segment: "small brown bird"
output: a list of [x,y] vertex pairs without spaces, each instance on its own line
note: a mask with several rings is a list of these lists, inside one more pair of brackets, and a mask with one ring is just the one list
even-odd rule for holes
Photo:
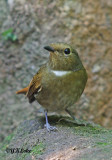
[[80,59],[76,50],[71,46],[65,43],[54,43],[49,46],[43,47],[50,52],[50,56],[48,62],[40,68],[40,70],[36,73],[31,81],[27,87],[16,92],[18,94],[25,94],[28,98],[30,103],[31,103],[36,100],[38,101],[40,105],[42,105],[45,109],[46,123],[46,127],[48,131],[56,129],[56,128],[52,126],[50,126],[49,122],[48,124],[47,111],[52,111],[59,112],[65,110],[74,120],[75,118],[69,108],[71,106],[78,100],[83,92],[84,89],[87,81],[87,74],[85,69]]

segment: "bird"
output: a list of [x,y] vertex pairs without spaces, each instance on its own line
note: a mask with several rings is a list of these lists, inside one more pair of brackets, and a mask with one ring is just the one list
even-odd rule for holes
[[47,46],[44,47],[45,50],[49,51],[50,55],[48,60],[45,64],[41,66],[37,73],[35,74],[27,87],[20,90],[15,93],[20,94],[25,94],[28,99],[30,104],[36,100],[43,107],[44,107],[46,122],[45,128],[46,127],[48,131],[56,130],[56,127],[50,125],[48,121],[47,112],[55,112],[59,113],[63,111],[66,111],[75,121],[75,117],[71,111],[70,108],[72,106],[78,101],[82,94],[85,88],[87,82],[87,78],[88,78],[86,70],[83,65],[81,60],[74,46],[66,43],[56,42],[58,43],[52,43]]

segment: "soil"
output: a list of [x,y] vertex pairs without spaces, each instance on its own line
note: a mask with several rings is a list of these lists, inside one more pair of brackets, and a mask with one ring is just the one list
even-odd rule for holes
[[[55,1],[47,0],[49,1],[33,0],[6,0],[8,1],[0,0],[0,34],[11,28],[13,29],[13,33],[17,38],[14,42],[10,37],[7,41],[6,37],[0,36],[0,141],[3,142],[4,138],[13,132],[22,121],[34,119],[41,113],[41,108],[38,103],[30,104],[24,96],[15,94],[16,91],[26,86],[43,63],[44,64],[48,59],[48,53],[42,47],[52,42],[65,42],[73,44],[76,48],[88,73],[88,82],[85,91],[80,100],[72,110],[77,118],[95,122],[96,123],[108,128],[112,128],[112,82],[112,18],[112,0],[107,0],[93,1],[89,0],[67,1],[68,0]],[[61,127],[59,132],[61,135]]]

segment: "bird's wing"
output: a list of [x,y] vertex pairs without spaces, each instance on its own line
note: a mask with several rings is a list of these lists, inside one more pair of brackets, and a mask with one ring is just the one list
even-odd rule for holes
[[32,103],[35,99],[34,95],[41,91],[42,90],[41,79],[42,81],[42,76],[43,68],[45,67],[42,67],[34,76],[30,83],[28,87],[29,87],[27,92],[26,95],[28,98],[30,103]]
[[15,93],[18,94],[25,94],[26,96],[27,97],[28,97],[30,103],[32,103],[35,99],[34,95],[36,94],[42,90],[41,79],[42,81],[42,75],[45,68],[46,68],[45,65],[44,66],[40,68],[40,70],[36,73],[31,81],[27,87],[20,90]]

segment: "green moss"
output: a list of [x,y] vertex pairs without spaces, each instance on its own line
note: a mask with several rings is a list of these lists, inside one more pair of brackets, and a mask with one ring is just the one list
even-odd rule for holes
[[43,152],[45,148],[44,144],[41,142],[41,143],[33,147],[31,153],[29,154],[34,155],[41,155]]
[[74,127],[74,133],[82,136],[90,136],[94,137],[95,136],[96,137],[97,135],[97,137],[103,134],[107,134],[108,132],[111,133],[109,131],[101,127],[97,126],[96,127],[90,126],[85,126],[81,127],[83,126],[77,126],[79,127]]
[[6,153],[5,154],[6,149],[8,146],[10,142],[14,135],[13,133],[9,135],[4,139],[5,140],[1,143],[3,144],[0,144],[0,150],[3,152],[0,152],[0,159],[2,159],[0,160],[5,159]]
[[96,145],[100,147],[109,146],[107,145],[112,145],[112,141],[109,141],[105,142],[96,142]]
[[106,150],[106,147],[108,151],[111,145],[112,148],[112,130],[108,130],[104,128],[99,126],[94,126],[96,127],[92,126],[86,126],[84,127],[80,126],[78,127],[73,127],[73,130],[72,130],[74,134],[81,136],[88,137],[86,138],[91,138],[92,142],[91,140],[91,145],[95,147],[100,148]]
[[13,133],[9,135],[4,139],[4,140],[0,146],[1,150],[4,150],[2,151],[6,150],[7,147],[14,135]]
[[[32,155],[37,155],[35,156],[40,155],[43,153],[43,152],[45,148],[44,144],[41,142],[40,143],[32,148],[30,153],[24,153],[16,154],[16,159],[18,160],[22,160],[28,158],[26,157],[30,157],[30,159]],[[4,160],[6,156],[7,153],[5,152],[7,147],[8,147],[9,144],[14,134],[11,134],[5,138],[3,142],[0,146],[0,150],[2,151],[0,154],[0,160],[4,159],[2,160]]]
[[17,158],[16,156],[16,160],[21,160],[25,159],[28,155],[28,153],[23,153],[18,155],[20,156]]

